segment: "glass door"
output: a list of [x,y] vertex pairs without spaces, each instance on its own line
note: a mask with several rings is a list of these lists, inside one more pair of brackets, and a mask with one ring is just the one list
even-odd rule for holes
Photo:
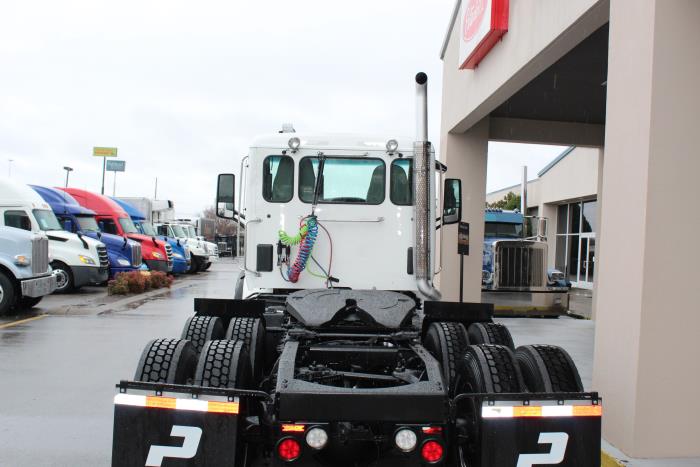
[[576,287],[587,289],[592,289],[593,287],[595,267],[595,234],[591,233],[585,234],[581,233],[579,249]]

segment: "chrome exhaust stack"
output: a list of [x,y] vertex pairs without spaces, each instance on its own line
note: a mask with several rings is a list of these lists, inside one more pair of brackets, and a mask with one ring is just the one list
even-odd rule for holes
[[421,72],[416,75],[416,140],[414,144],[414,160],[413,167],[415,212],[414,253],[414,268],[418,291],[428,300],[441,300],[441,292],[435,288],[433,283],[434,271],[433,251],[435,231],[435,178],[433,174],[435,163],[434,152],[428,139],[427,122],[427,75]]

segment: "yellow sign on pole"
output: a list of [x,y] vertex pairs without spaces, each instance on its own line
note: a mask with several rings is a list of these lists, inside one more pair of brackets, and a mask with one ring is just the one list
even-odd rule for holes
[[98,157],[117,157],[117,148],[103,147],[93,147],[93,156]]

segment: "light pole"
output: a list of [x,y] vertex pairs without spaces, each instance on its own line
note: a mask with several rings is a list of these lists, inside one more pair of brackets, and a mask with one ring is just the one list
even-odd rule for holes
[[8,177],[11,177],[11,165],[14,160],[12,159],[8,159]]
[[66,178],[65,185],[66,189],[68,187],[69,175],[72,170],[74,169],[68,166],[64,166],[63,168],[66,172]]

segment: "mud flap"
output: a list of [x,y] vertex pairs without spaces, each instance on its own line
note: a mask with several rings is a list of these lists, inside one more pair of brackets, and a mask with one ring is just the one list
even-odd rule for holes
[[155,396],[135,391],[119,392],[115,397],[112,467],[174,466],[183,467],[205,466],[212,467],[235,465],[240,403],[237,397],[201,395],[195,398],[190,394],[167,393]]
[[[478,416],[478,442],[473,452],[476,458],[471,459],[470,465],[477,467],[528,467],[549,465],[564,467],[600,467],[602,404],[596,393],[569,393],[559,395],[549,394],[510,395],[489,395],[483,399],[475,395],[463,397],[473,400],[475,409],[480,410]],[[539,401],[536,396],[546,396]]]

